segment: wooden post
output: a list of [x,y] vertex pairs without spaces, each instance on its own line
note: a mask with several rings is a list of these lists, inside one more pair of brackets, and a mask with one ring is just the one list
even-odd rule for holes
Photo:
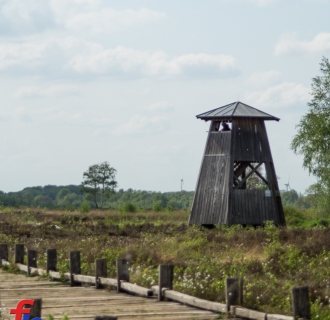
[[46,268],[46,272],[49,273],[49,271],[57,271],[57,250],[55,249],[47,249],[47,259]]
[[8,261],[8,244],[0,244],[0,268],[2,265],[2,259]]
[[24,244],[15,244],[15,254],[14,263],[17,263],[24,264]]
[[74,286],[82,284],[79,282],[74,281],[74,274],[81,274],[80,257],[80,251],[70,251],[70,286]]
[[172,290],[173,288],[173,282],[174,266],[172,265],[159,265],[159,288],[158,301],[163,301],[164,299],[163,292],[163,288],[168,288],[166,289]]
[[305,320],[310,320],[311,318],[310,306],[309,297],[309,290],[308,286],[303,286],[305,287],[300,287],[292,288],[291,293],[292,300],[293,314],[293,318],[295,319],[302,318]]
[[32,299],[34,300],[34,304],[31,309],[30,314],[29,320],[34,319],[32,318],[37,318],[41,319],[42,302],[42,299]]
[[100,289],[102,287],[99,282],[99,277],[103,277],[106,278],[107,276],[107,270],[106,263],[106,259],[96,259],[95,262],[95,279],[96,289]]
[[27,253],[27,275],[30,275],[31,273],[31,267],[37,268],[37,251],[35,250],[29,250],[28,248]]
[[129,276],[128,265],[128,261],[125,259],[118,259],[116,260],[117,274],[117,292],[121,292],[121,281],[123,280],[129,282]]
[[243,277],[239,277],[239,293],[238,304],[241,306],[243,306]]
[[229,311],[231,305],[242,305],[243,303],[243,279],[241,278],[227,278],[226,281],[226,290],[225,294],[226,298],[227,311]]
[[95,316],[94,320],[117,320],[118,318],[119,317],[113,316]]

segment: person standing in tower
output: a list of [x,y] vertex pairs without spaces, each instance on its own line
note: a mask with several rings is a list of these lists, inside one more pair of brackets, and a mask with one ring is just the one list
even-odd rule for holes
[[230,127],[229,126],[226,122],[223,122],[221,123],[222,127],[220,131],[231,131]]

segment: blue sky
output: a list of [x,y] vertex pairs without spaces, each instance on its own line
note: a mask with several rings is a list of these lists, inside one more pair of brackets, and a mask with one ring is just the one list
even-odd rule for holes
[[319,64],[323,56],[330,57],[330,0],[249,0],[167,1],[35,0],[0,0],[0,134],[0,191],[17,191],[29,186],[79,184],[82,180],[82,173],[92,164],[108,161],[118,170],[117,178],[120,188],[162,191],[180,190],[180,180],[184,178],[184,189],[194,190],[209,124],[196,119],[195,115],[238,100],[281,118],[280,122],[267,121],[267,128],[280,187],[284,189],[289,176],[291,187],[302,193],[314,180],[302,167],[302,158],[290,151],[290,143],[295,133],[295,126],[307,109],[312,78],[319,74]]

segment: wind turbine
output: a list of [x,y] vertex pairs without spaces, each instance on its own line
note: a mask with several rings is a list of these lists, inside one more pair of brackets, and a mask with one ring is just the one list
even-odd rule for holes
[[181,181],[181,191],[183,191],[184,180],[182,178]]
[[291,191],[291,188],[289,182],[290,178],[290,174],[289,172],[288,182],[289,183],[285,184],[286,188],[286,192],[288,192],[290,189]]

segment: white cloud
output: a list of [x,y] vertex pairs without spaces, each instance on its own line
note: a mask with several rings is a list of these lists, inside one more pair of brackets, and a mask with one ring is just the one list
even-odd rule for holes
[[145,110],[158,112],[165,111],[172,111],[174,110],[173,106],[169,103],[165,101],[161,101],[145,106],[144,108]]
[[245,96],[247,101],[252,101],[251,103],[262,106],[267,106],[284,107],[289,106],[300,103],[300,104],[304,104],[310,99],[309,92],[309,88],[308,88],[301,84],[292,83],[288,82],[283,83],[275,86],[270,87],[264,91],[251,92],[247,92]]
[[248,82],[253,85],[260,86],[268,85],[278,81],[280,78],[282,74],[281,72],[274,70],[269,70],[271,71],[260,72],[256,72],[251,75],[248,79]]
[[91,114],[79,112],[72,112],[64,110],[61,110],[61,107],[57,108],[53,107],[49,108],[34,108],[20,107],[8,112],[0,112],[0,119],[7,121],[28,122],[44,123],[55,125],[83,126],[97,127],[113,125],[116,121],[111,118],[109,118],[102,116],[97,115],[94,113]]
[[61,97],[71,95],[78,95],[81,93],[78,87],[73,85],[52,85],[47,87],[39,86],[29,86],[20,88],[17,92],[17,95],[21,98],[38,98]]
[[116,31],[121,28],[129,27],[140,24],[157,22],[163,20],[166,16],[165,12],[154,11],[147,8],[142,8],[135,10],[131,9],[119,10],[115,10],[106,6],[106,2],[95,0],[47,0],[31,0],[27,1],[15,0],[0,0],[0,30],[2,34],[13,34],[11,33],[21,34],[40,33],[46,29],[62,27],[70,30],[97,33],[106,33]]
[[139,115],[134,115],[128,122],[120,126],[112,132],[115,134],[120,135],[148,134],[158,134],[168,130],[169,122],[167,118],[158,116],[152,117],[147,117]]
[[62,38],[36,39],[33,37],[28,37],[18,42],[2,42],[0,45],[0,71],[12,70],[16,71],[25,72],[27,71],[40,73],[52,71],[58,73],[62,71],[67,60],[85,47],[83,43],[77,39],[70,37]]
[[117,10],[106,6],[105,2],[84,0],[85,1],[67,0],[51,0],[51,5],[55,18],[57,24],[70,30],[97,33],[107,33],[119,30],[118,29],[140,24],[157,22],[163,20],[166,16],[165,12],[154,11],[147,8],[142,8],[135,10],[131,9]]
[[78,112],[72,112],[62,111],[55,109],[56,110],[51,110],[44,114],[43,117],[39,118],[44,123],[46,122],[55,124],[79,126],[88,126],[92,127],[107,126],[111,124],[113,125],[115,121],[112,119],[102,116],[98,116],[94,114],[89,114]]
[[31,0],[27,1],[13,0],[2,0],[0,3],[0,29],[2,35],[15,33],[22,34],[32,33],[36,32],[40,32],[55,25],[53,18],[53,14],[48,1],[40,0]]
[[322,52],[330,50],[330,33],[323,32],[316,35],[313,40],[307,41],[303,41],[297,40],[296,34],[287,35],[283,36],[278,42],[275,47],[275,54],[279,55],[281,54],[293,52],[300,52],[315,53]]
[[222,54],[216,55],[211,55],[203,53],[199,54],[189,54],[171,58],[161,51],[156,52],[140,51],[124,47],[117,47],[114,49],[105,49],[100,46],[93,46],[88,54],[84,53],[76,55],[68,64],[69,68],[77,72],[82,73],[113,74],[124,73],[139,76],[158,76],[163,77],[183,75],[214,76],[228,76],[237,75],[239,72],[235,58],[231,56]]
[[149,9],[145,8],[140,9],[135,11],[131,9],[127,9],[122,11],[117,11],[110,8],[104,8],[98,11],[82,13],[73,15],[64,22],[66,27],[70,29],[77,30],[81,30],[83,29],[97,33],[111,32],[123,27],[128,27],[133,25],[160,21],[166,17],[165,13],[153,11]]
[[25,40],[17,43],[4,42],[0,44],[0,71],[6,71],[27,72],[35,74],[61,75],[64,76],[81,74],[90,75],[109,75],[114,76],[123,75],[131,77],[158,77],[162,78],[185,75],[192,77],[196,76],[201,77],[224,77],[235,76],[240,72],[234,57],[222,54],[216,55],[212,55],[204,53],[196,54],[189,54],[171,58],[165,53],[161,51],[156,52],[142,51],[124,47],[120,47],[105,49],[101,44],[79,40],[73,37],[59,38],[36,39],[28,36]]

